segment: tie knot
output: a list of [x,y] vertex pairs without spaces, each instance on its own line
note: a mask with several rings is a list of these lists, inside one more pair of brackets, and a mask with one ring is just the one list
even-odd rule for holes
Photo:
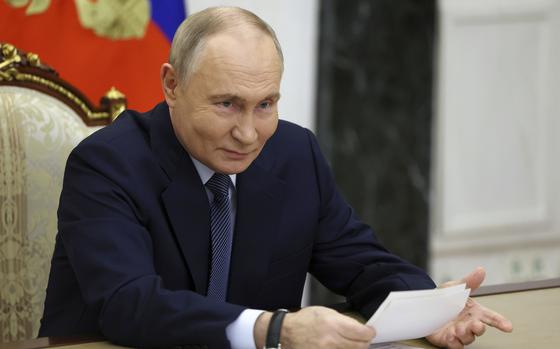
[[215,197],[227,197],[229,188],[231,181],[231,179],[229,175],[218,173],[216,173],[207,181],[206,186],[208,187]]

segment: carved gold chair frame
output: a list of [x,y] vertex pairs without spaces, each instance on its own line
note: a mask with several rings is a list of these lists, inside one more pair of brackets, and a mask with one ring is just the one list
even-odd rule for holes
[[93,105],[89,99],[77,89],[59,77],[58,72],[46,65],[42,64],[37,54],[24,52],[8,43],[0,43],[0,85],[20,86],[40,91],[58,99],[72,108],[82,119],[87,126],[100,126],[110,124],[126,107],[127,102],[124,95],[113,86],[100,100],[100,106]]

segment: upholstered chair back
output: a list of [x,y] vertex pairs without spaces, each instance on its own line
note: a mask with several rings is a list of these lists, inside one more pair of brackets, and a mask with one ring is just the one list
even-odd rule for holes
[[113,89],[104,101],[105,108],[95,108],[81,93],[59,78],[53,70],[41,64],[35,55],[24,53],[7,44],[0,44],[0,343],[36,337],[42,313],[51,260],[57,228],[57,218],[56,214],[62,183],[65,163],[70,152],[80,141],[100,127],[108,123],[125,108],[124,96]]

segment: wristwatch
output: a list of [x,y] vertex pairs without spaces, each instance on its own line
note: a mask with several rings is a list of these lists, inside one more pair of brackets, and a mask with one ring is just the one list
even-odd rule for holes
[[288,309],[277,309],[273,314],[270,320],[267,333],[264,349],[281,349],[280,336],[281,332],[282,324],[284,317],[288,312]]

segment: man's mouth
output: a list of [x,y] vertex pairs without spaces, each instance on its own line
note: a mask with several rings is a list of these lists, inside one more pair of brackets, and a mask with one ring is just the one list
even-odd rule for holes
[[232,150],[227,149],[223,149],[227,156],[232,159],[239,160],[245,159],[245,158],[249,156],[252,152],[240,152]]

